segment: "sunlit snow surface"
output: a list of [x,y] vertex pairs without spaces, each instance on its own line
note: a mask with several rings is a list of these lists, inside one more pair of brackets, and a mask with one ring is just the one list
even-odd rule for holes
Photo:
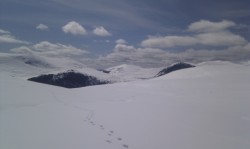
[[250,65],[240,65],[227,62],[207,62],[200,64],[194,68],[180,70],[158,78],[147,80],[141,80],[97,86],[74,89],[68,89],[26,81],[25,78],[41,71],[36,71],[32,68],[7,68],[9,65],[0,65],[0,149],[128,149],[240,149],[250,149]]

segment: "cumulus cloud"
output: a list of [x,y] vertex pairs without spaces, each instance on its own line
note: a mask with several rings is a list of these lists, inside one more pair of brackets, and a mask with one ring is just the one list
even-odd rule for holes
[[133,46],[122,44],[116,44],[114,49],[112,50],[116,52],[129,51],[129,52],[134,51],[137,49]]
[[122,39],[119,39],[114,42],[117,44],[126,44],[127,43],[126,40]]
[[247,41],[241,36],[233,33],[229,30],[227,28],[237,25],[235,23],[230,21],[212,22],[204,20],[190,24],[188,28],[188,29],[192,34],[188,36],[160,36],[154,37],[156,36],[150,36],[146,39],[141,42],[142,47],[151,47],[164,48],[182,46],[182,47],[189,46],[194,46],[198,45],[203,46],[230,46],[237,45],[246,44]]
[[43,30],[48,30],[50,28],[48,26],[43,24],[40,24],[36,26],[36,29]]
[[112,34],[106,30],[103,26],[99,26],[101,27],[96,27],[93,31],[94,34],[98,36],[104,36],[102,37],[107,36],[111,36]]
[[11,49],[12,52],[19,53],[31,53],[39,55],[53,57],[55,56],[64,57],[78,55],[82,55],[87,53],[89,52],[84,50],[71,46],[73,45],[66,45],[58,43],[52,43],[47,41],[43,41],[41,42],[36,44],[28,47],[23,46],[18,48]]
[[8,31],[0,29],[0,43],[7,43],[22,44],[29,44],[29,42],[17,39],[15,36],[11,35],[12,34]]
[[70,21],[72,22],[69,22],[65,25],[62,27],[63,32],[65,33],[69,33],[75,35],[83,35],[87,34],[87,32],[85,28],[81,25],[78,23],[74,21]]
[[188,31],[197,32],[214,32],[224,30],[228,28],[232,27],[236,25],[234,22],[226,20],[224,20],[220,22],[213,22],[206,20],[201,20],[197,22],[195,22],[193,23],[188,26]]

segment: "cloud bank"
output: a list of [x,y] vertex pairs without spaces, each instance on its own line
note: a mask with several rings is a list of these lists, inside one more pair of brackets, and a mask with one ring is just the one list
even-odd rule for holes
[[[134,64],[146,67],[164,66],[178,61],[185,61],[195,63],[214,60],[239,61],[250,60],[250,43],[243,37],[232,32],[229,28],[238,25],[232,21],[210,22],[212,21],[200,20],[202,21],[195,22],[189,25],[187,30],[190,35],[186,35],[180,36],[181,35],[161,36],[150,36],[146,39],[141,42],[141,47],[136,47],[132,45],[128,45],[126,41],[121,39],[117,40],[114,48],[112,52],[106,56],[102,56],[98,58],[97,63],[104,65],[103,67],[114,64],[121,64],[125,63]],[[170,50],[168,49],[177,48],[182,48],[182,50]]]
[[160,67],[165,66],[171,64],[175,62],[184,61],[186,62],[197,63],[205,61],[221,60],[238,62],[239,61],[250,60],[250,43],[245,45],[235,46],[223,49],[217,50],[219,49],[189,49],[179,52],[173,52],[167,51],[157,48],[137,48],[131,45],[117,44],[113,50],[113,52],[105,56],[100,57],[90,66],[97,67],[101,67],[105,68],[106,67],[118,65],[126,63],[129,64],[133,64],[145,67]]
[[11,35],[12,34],[8,31],[1,29],[0,30],[0,43],[5,43],[20,44],[29,44],[29,42],[22,40],[17,39],[15,36]]
[[[109,54],[103,55],[96,58],[87,58],[82,56],[89,52],[78,48],[71,45],[67,45],[59,43],[52,43],[47,41],[43,41],[33,45],[11,49],[12,52],[39,55],[40,57],[61,58],[66,58],[83,63],[91,67],[100,68],[105,68],[122,64],[132,64],[147,67],[160,67],[168,65],[175,62],[182,61],[194,63],[197,63],[205,61],[218,60],[234,61],[235,62],[250,60],[250,42],[246,40],[243,36],[237,34],[230,29],[232,27],[237,27],[237,24],[231,21],[227,21],[223,20],[219,22],[213,22],[205,20],[200,21],[189,24],[186,29],[183,29],[184,35],[150,36],[140,42],[140,44],[134,45],[130,45],[125,39],[117,39],[113,48]],[[0,30],[0,35],[10,35],[9,31]],[[65,28],[69,29],[73,26],[70,25]]]
[[236,26],[236,24],[234,22],[226,20],[224,20],[220,22],[213,22],[206,20],[201,20],[197,22],[195,22],[193,23],[188,26],[188,31],[195,32],[215,32],[224,30],[234,26]]
[[47,41],[44,41],[40,42],[31,46],[24,46],[12,49],[10,50],[15,53],[32,54],[30,53],[37,55],[51,57],[69,57],[77,55],[82,55],[87,53],[89,52],[75,47],[71,45],[66,45],[58,43],[52,43]]
[[203,46],[230,46],[243,45],[247,43],[246,39],[243,37],[239,35],[232,33],[228,28],[236,25],[235,23],[230,21],[212,22],[204,20],[200,20],[202,21],[195,22],[189,25],[187,30],[193,35],[186,36],[186,35],[181,36],[175,35],[177,36],[149,36],[148,39],[142,41],[141,44],[144,47],[166,48],[173,47],[182,46],[194,46],[198,45]]

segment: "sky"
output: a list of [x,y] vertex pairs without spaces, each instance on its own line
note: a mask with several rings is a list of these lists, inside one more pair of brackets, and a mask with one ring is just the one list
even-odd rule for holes
[[148,67],[163,66],[178,61],[188,61],[194,63],[211,60],[245,61],[250,59],[250,2],[247,0],[192,0],[42,0],[0,0],[0,52],[5,53],[34,55],[38,55],[42,57],[55,57],[71,59],[80,61],[92,67],[108,67],[126,63]]

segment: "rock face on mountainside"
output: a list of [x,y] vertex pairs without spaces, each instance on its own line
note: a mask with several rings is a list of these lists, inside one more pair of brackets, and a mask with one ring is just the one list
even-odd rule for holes
[[196,66],[186,63],[181,62],[174,64],[168,67],[163,69],[156,75],[154,76],[157,77],[158,77],[169,73],[175,71],[182,69],[191,68],[191,67],[195,67]]
[[30,78],[27,80],[51,85],[53,85],[68,88],[76,88],[90,86],[97,85],[106,84],[110,83],[108,81],[100,80],[98,78],[84,74],[77,72],[73,70],[70,70],[68,71],[56,74],[46,74],[35,77]]

